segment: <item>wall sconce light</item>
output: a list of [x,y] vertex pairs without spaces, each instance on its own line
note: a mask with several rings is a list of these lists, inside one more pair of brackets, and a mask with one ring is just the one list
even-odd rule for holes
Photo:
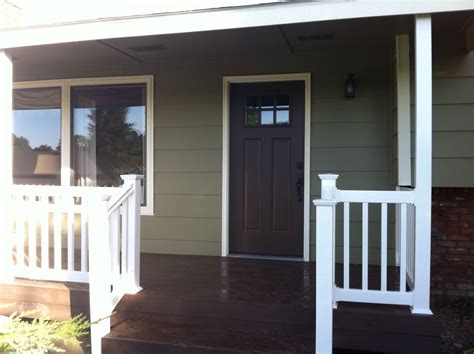
[[354,78],[354,74],[352,73],[348,73],[345,82],[345,90],[344,88],[345,98],[348,99],[352,99],[355,97],[356,83],[355,79]]

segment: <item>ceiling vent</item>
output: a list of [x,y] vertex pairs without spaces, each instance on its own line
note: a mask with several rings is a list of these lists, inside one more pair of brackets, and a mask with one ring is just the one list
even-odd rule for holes
[[137,52],[149,52],[162,51],[167,49],[166,46],[165,46],[161,44],[157,44],[153,45],[143,45],[133,46],[127,47],[131,50]]
[[302,35],[298,35],[297,38],[300,41],[318,41],[331,40],[335,39],[335,34],[333,33],[322,33],[320,34],[312,34]]

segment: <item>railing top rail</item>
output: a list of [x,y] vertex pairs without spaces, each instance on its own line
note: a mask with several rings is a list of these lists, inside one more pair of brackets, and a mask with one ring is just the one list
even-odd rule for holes
[[81,197],[82,196],[86,197],[90,195],[106,195],[110,196],[116,193],[122,187],[93,187],[71,186],[56,186],[34,185],[11,185],[11,195],[32,194],[38,196],[56,195],[67,196],[77,196]]
[[393,203],[400,204],[404,203],[409,204],[414,204],[414,191],[379,191],[345,190],[337,190],[336,197],[337,202],[364,203]]
[[116,193],[109,202],[108,211],[109,216],[115,210],[131,195],[135,192],[133,188],[133,185],[125,185],[125,186],[121,188],[120,194]]

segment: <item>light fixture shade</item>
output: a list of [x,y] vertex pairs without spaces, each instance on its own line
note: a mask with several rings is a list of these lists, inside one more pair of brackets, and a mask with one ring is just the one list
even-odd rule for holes
[[347,99],[351,99],[355,97],[356,85],[353,73],[348,73],[345,82],[345,89],[344,91],[346,100]]
[[52,153],[41,153],[37,155],[37,159],[36,166],[33,173],[36,175],[60,175],[60,155]]

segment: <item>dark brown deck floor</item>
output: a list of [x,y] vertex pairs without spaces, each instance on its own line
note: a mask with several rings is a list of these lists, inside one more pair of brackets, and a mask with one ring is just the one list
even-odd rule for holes
[[[113,329],[103,340],[104,353],[300,353],[314,353],[315,313],[315,274],[314,263],[236,258],[142,254],[141,281],[143,290],[135,295],[126,295],[119,304],[112,319]],[[433,316],[413,316],[407,308],[385,306],[340,303],[338,309],[334,311],[334,343],[337,348],[407,353],[439,353],[439,326]],[[0,286],[0,299],[6,296],[6,292],[22,298],[23,303],[40,303],[50,309],[59,304],[69,305],[73,314],[87,307],[88,289],[68,287],[62,296],[56,286],[55,293],[24,291],[33,285],[24,282],[22,291]],[[375,289],[380,286],[380,267],[369,267],[369,287]],[[351,266],[351,287],[360,286],[360,266]],[[388,274],[389,286],[396,289],[398,274],[394,268],[390,268]],[[336,281],[340,284],[342,268],[338,266],[336,270]]]

